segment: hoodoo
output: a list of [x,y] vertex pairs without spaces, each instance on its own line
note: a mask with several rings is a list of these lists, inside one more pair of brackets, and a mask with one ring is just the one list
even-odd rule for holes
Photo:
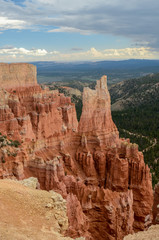
[[[42,90],[37,83],[35,75],[37,70],[32,65],[26,64],[0,64],[0,82],[2,82],[0,93],[0,165],[0,178],[12,178],[23,179],[30,176],[37,177],[40,183],[41,189],[54,190],[61,194],[67,201],[67,212],[69,220],[69,226],[67,234],[72,237],[84,236],[88,240],[121,240],[126,235],[135,231],[146,229],[151,224],[152,218],[152,212],[153,196],[151,178],[149,167],[145,165],[142,153],[138,151],[138,145],[130,143],[129,139],[120,139],[117,128],[113,122],[111,115],[111,111],[110,96],[107,87],[107,80],[105,75],[98,81],[95,91],[85,87],[83,94],[83,108],[79,125],[77,121],[75,107],[70,98],[66,97],[57,91]],[[15,77],[15,86],[13,80]]]
[[116,127],[113,121],[112,122],[111,111],[110,95],[107,88],[107,78],[108,77],[104,76],[99,80],[97,82],[96,88],[97,89],[93,90],[89,88],[84,88],[83,95],[83,108],[81,117],[79,125],[79,131],[80,133],[84,133],[89,139],[89,136],[94,136],[96,139],[96,143],[97,141],[100,145],[110,146],[114,144],[118,141],[119,135]]

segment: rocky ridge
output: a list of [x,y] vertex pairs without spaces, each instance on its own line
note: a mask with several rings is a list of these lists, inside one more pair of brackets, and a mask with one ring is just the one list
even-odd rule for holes
[[[22,79],[23,86],[12,89],[5,87],[0,91],[1,98],[0,107],[0,124],[1,134],[7,138],[20,143],[19,147],[12,146],[12,151],[16,151],[16,155],[9,155],[10,148],[7,144],[0,147],[0,178],[12,178],[23,179],[32,176],[38,178],[41,189],[49,190],[53,190],[61,194],[67,200],[67,211],[69,222],[68,234],[73,238],[83,236],[88,240],[121,239],[126,235],[135,231],[147,229],[152,221],[152,210],[153,197],[151,179],[149,168],[145,165],[142,153],[138,151],[138,146],[130,143],[129,139],[120,139],[117,129],[112,120],[110,106],[110,98],[107,86],[107,79],[104,75],[97,83],[96,90],[91,90],[88,88],[84,89],[82,115],[78,125],[75,108],[70,99],[57,91],[42,90],[33,79],[31,85],[25,85]],[[21,65],[20,71],[24,71]]]

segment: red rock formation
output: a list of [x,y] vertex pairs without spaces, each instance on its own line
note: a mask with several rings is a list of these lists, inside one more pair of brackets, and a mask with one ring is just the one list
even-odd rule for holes
[[36,77],[36,68],[34,65],[23,63],[11,63],[13,64],[0,63],[0,82],[1,88],[5,88],[9,89],[13,87],[14,88],[26,86],[31,86],[37,84]]
[[[22,64],[12,68],[1,65],[1,72],[4,72],[10,76],[10,71],[5,69],[13,69],[10,80],[19,68],[24,69],[25,75],[20,75],[22,82],[18,84],[16,88],[8,89],[6,87],[0,91],[0,130],[3,136],[6,135],[7,139],[18,140],[21,144],[18,148],[9,145],[9,140],[2,140],[3,145],[0,149],[0,178],[15,178],[22,179],[31,176],[37,177],[40,183],[42,189],[52,190],[53,189],[60,193],[67,199],[68,213],[70,226],[67,233],[73,237],[84,236],[89,240],[122,239],[127,234],[140,230],[146,229],[151,223],[152,194],[151,177],[149,169],[144,163],[143,156],[138,150],[137,145],[129,143],[129,140],[119,139],[119,135],[116,127],[112,120],[110,106],[110,96],[107,89],[106,76],[103,76],[97,83],[96,90],[84,89],[83,100],[83,107],[81,119],[78,125],[75,108],[70,99],[57,91],[42,90],[35,80],[34,76],[35,72],[30,65]],[[26,69],[32,69],[28,74]],[[30,80],[26,81],[28,75]]]
[[87,136],[88,142],[90,137],[91,138],[93,142],[92,143],[97,145],[97,144],[101,146],[104,145],[110,145],[115,143],[118,139],[118,132],[116,127],[113,121],[112,122],[111,112],[110,95],[107,88],[107,78],[108,77],[104,76],[99,80],[97,82],[96,89],[94,90],[88,88],[84,88],[83,95],[83,106],[81,118],[79,124],[79,133],[83,133]]
[[154,193],[154,197],[153,210],[153,223],[155,224],[159,224],[159,183],[155,185]]

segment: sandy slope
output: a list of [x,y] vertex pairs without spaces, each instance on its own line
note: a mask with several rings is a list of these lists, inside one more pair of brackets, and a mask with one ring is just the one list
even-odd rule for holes
[[0,180],[0,240],[56,240],[67,240],[72,238],[66,238],[62,236],[59,232],[64,231],[67,227],[67,219],[63,205],[61,205],[61,201],[56,207],[53,203],[52,194],[46,191],[31,189],[22,185],[17,182],[9,180]]
[[148,229],[149,230],[143,232],[139,232],[135,234],[126,236],[124,239],[125,240],[159,240],[159,225],[154,225],[152,226]]

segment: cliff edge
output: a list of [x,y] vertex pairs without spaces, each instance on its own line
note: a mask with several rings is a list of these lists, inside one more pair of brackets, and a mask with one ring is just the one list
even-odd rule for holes
[[24,63],[14,63],[10,64],[4,63],[0,63],[0,87],[3,88],[8,88],[6,89],[12,88],[23,87],[32,86],[37,84],[37,80],[36,77],[37,73],[36,66],[30,64]]
[[[138,151],[138,145],[130,143],[129,139],[120,139],[118,131],[111,117],[110,102],[110,96],[107,87],[107,79],[104,75],[97,83],[96,89],[92,90],[88,88],[84,89],[82,114],[79,124],[77,120],[75,107],[70,98],[65,96],[57,91],[50,91],[47,89],[41,89],[38,84],[26,85],[22,87],[16,86],[12,89],[5,87],[0,90],[1,99],[0,106],[0,178],[24,179],[32,176],[37,178],[40,184],[40,188],[48,191],[53,190],[61,194],[67,203],[67,212],[69,224],[67,233],[74,238],[83,236],[88,240],[117,240],[121,240],[125,235],[142,230],[148,229],[152,222],[152,211],[153,197],[152,184],[150,170],[144,162],[143,154]],[[12,79],[16,74],[18,67],[21,74],[23,71],[23,64],[18,64],[13,72],[6,72],[9,74],[8,79]],[[27,64],[24,69],[27,69],[21,84],[24,85],[25,77],[31,74],[30,69],[35,68]],[[1,71],[5,73],[6,65],[1,66]],[[34,70],[32,77],[34,80]]]

